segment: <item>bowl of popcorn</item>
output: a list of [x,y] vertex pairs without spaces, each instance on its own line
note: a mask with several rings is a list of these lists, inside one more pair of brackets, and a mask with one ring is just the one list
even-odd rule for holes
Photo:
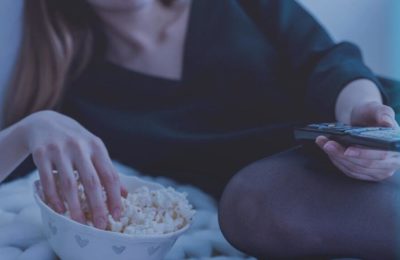
[[[122,199],[123,208],[121,217],[119,221],[114,220],[110,214],[108,218],[108,225],[106,231],[94,228],[89,219],[86,225],[73,221],[69,216],[68,210],[65,214],[58,214],[45,203],[39,180],[35,182],[35,199],[40,208],[44,232],[52,248],[59,257],[64,260],[84,260],[88,259],[105,260],[135,260],[150,260],[163,259],[172,247],[179,236],[189,228],[194,212],[184,193],[177,192],[172,188],[166,188],[156,183],[148,182],[136,177],[120,174],[121,183],[126,187],[128,193],[127,197]],[[82,209],[86,215],[88,209],[83,187],[77,177],[79,194]]]

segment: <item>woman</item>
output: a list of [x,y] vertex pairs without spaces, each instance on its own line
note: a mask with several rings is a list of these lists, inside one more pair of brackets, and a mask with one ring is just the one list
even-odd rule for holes
[[[8,127],[1,132],[0,145],[11,150],[0,157],[2,180],[31,153],[38,168],[46,199],[57,212],[65,211],[61,198],[65,199],[75,221],[84,221],[76,193],[73,171],[77,170],[87,190],[95,226],[105,229],[107,209],[118,219],[121,209],[120,194],[122,189],[110,159],[115,158],[148,174],[163,175],[194,184],[219,197],[225,185],[235,172],[254,161],[293,147],[292,126],[310,121],[337,121],[361,125],[397,126],[392,109],[384,105],[379,82],[362,62],[358,48],[348,43],[334,44],[324,30],[295,1],[287,0],[131,0],[127,1],[105,0],[26,1],[24,41],[5,113]],[[225,235],[234,245],[250,254],[261,257],[301,257],[315,255],[367,256],[372,251],[378,256],[394,256],[393,237],[385,236],[383,231],[393,230],[394,226],[387,215],[396,209],[391,203],[375,204],[398,194],[394,188],[395,177],[387,179],[399,168],[398,154],[353,147],[346,148],[321,136],[316,142],[329,157],[336,169],[329,168],[330,163],[305,164],[319,157],[318,153],[309,154],[298,148],[260,161],[239,172],[226,187],[220,204],[220,222]],[[53,171],[57,171],[61,179],[61,191],[55,188]],[[101,185],[110,197],[105,206],[101,201]],[[372,242],[351,235],[370,235]],[[379,181],[386,179],[386,183],[372,185],[364,181]],[[373,221],[359,217],[365,214],[377,217]],[[358,194],[374,199],[369,205]],[[369,224],[377,229],[371,235],[367,232]],[[341,223],[353,225],[353,229],[342,229]],[[327,224],[339,227],[337,231],[326,228]],[[347,205],[338,209],[336,202]],[[285,204],[293,207],[293,215]]]

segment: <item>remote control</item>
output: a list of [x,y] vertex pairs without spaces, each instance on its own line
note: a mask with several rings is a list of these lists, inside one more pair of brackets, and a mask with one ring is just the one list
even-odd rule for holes
[[354,145],[359,145],[381,150],[400,151],[400,130],[398,129],[383,127],[356,127],[338,123],[323,123],[319,124],[310,124],[304,127],[296,127],[294,133],[296,140],[301,142],[314,141],[319,136],[325,136],[342,144],[347,146]]

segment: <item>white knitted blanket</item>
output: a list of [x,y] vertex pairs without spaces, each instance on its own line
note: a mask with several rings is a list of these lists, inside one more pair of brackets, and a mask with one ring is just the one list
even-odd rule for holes
[[[26,177],[9,183],[0,185],[0,260],[52,260],[58,259],[51,249],[42,232],[40,211],[33,198],[32,182],[39,178],[36,171]],[[158,182],[165,186],[171,186],[180,191],[184,191],[188,194],[188,198],[195,208],[197,212],[190,230],[179,238],[174,246],[167,256],[166,260],[193,259],[205,259],[226,260],[233,259],[237,260],[244,259],[253,259],[246,256],[232,247],[228,243],[224,238],[219,227],[217,217],[217,206],[216,202],[213,198],[196,188],[191,186],[182,186],[169,179],[161,177],[155,178],[145,176],[141,176],[145,179]],[[141,175],[136,171],[115,162],[115,164],[119,172],[130,175]]]

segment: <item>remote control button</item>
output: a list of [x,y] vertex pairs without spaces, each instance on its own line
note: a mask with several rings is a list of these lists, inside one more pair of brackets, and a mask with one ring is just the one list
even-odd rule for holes
[[[382,128],[378,127],[367,127],[369,128],[363,127],[354,127],[346,131],[348,133],[360,133],[370,131],[375,131],[382,130]],[[383,130],[388,130],[387,128]]]
[[311,124],[307,126],[310,128],[319,129],[320,127],[320,125],[318,124]]
[[362,132],[358,134],[361,136],[372,138],[382,139],[390,141],[396,141],[400,140],[400,130],[396,130],[392,129],[393,130],[384,130],[372,131]]

